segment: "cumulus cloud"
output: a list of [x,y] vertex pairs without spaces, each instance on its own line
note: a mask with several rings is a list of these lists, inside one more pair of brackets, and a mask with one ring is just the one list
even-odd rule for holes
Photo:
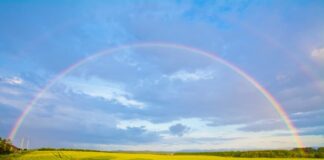
[[184,70],[180,70],[171,74],[172,75],[164,75],[163,77],[167,78],[172,81],[176,80],[185,81],[183,82],[189,81],[193,81],[204,80],[213,79],[214,77],[214,73],[210,70],[198,70],[198,69],[192,72]]
[[316,48],[318,49],[314,49],[311,53],[311,58],[315,61],[319,63],[324,63],[324,48]]
[[178,123],[178,124],[173,125],[169,127],[169,130],[172,135],[180,136],[180,137],[184,135],[184,134],[190,130],[190,128],[182,124]]

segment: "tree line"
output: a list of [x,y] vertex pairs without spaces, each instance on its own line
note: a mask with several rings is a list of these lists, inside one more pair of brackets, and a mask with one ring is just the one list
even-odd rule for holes
[[212,152],[183,152],[175,153],[175,155],[209,155],[213,156],[230,157],[237,157],[256,158],[260,157],[271,158],[324,158],[324,147],[320,147],[316,149],[311,147],[308,147],[304,148],[295,148],[291,150],[266,150],[246,151],[232,151]]

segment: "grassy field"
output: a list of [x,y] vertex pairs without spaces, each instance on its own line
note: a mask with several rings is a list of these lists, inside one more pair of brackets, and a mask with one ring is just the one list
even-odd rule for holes
[[[7,156],[0,156],[0,160],[238,160],[254,159],[257,160],[270,160],[291,159],[300,160],[304,158],[243,158],[219,157],[213,156],[191,155],[181,155],[161,154],[157,154],[135,153],[119,153],[97,152],[63,151],[33,151],[22,154]],[[308,157],[307,160],[311,160]]]

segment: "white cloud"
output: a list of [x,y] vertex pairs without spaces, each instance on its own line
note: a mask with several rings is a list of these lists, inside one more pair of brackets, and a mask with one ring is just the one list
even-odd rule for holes
[[172,81],[177,80],[184,81],[193,81],[204,80],[213,79],[214,77],[214,72],[210,70],[195,70],[194,72],[190,72],[185,70],[181,70],[169,75],[164,75],[163,77],[167,78]]
[[319,109],[321,110],[315,110],[303,112],[297,112],[291,114],[294,116],[304,116],[317,114],[321,112],[323,112],[324,114],[324,109]]
[[92,78],[87,80],[72,78],[67,78],[64,82],[64,84],[71,88],[73,90],[95,97],[101,97],[109,101],[120,104],[126,107],[142,109],[146,107],[145,103],[139,101],[132,98],[133,97],[131,93],[127,92],[125,88],[122,86],[118,84],[112,83],[96,78]]
[[11,77],[3,78],[2,81],[9,84],[14,85],[19,85],[23,83],[24,82],[22,78],[15,76]]
[[142,109],[146,106],[145,105],[143,102],[140,102],[136,100],[128,98],[122,95],[117,95],[113,97],[110,98],[114,100],[115,100],[121,104],[125,106],[132,106],[137,108]]
[[311,58],[315,61],[320,63],[324,63],[324,48],[316,48],[318,49],[314,49],[311,53]]

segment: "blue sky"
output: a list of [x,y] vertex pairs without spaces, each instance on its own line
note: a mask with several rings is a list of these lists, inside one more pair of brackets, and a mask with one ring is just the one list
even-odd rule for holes
[[[0,137],[6,137],[22,111],[38,91],[62,70],[84,58],[119,45],[148,42],[162,42],[189,46],[210,52],[237,66],[257,80],[279,101],[297,128],[306,146],[324,146],[323,114],[324,110],[324,8],[323,1],[166,1],[35,1],[0,1]],[[195,150],[289,148],[296,146],[286,126],[270,104],[253,85],[226,66],[206,57],[179,49],[163,47],[142,47],[124,49],[90,61],[77,68],[55,83],[36,103],[19,130],[14,143],[19,145],[22,138],[29,139],[31,147],[68,147],[110,150]]]

